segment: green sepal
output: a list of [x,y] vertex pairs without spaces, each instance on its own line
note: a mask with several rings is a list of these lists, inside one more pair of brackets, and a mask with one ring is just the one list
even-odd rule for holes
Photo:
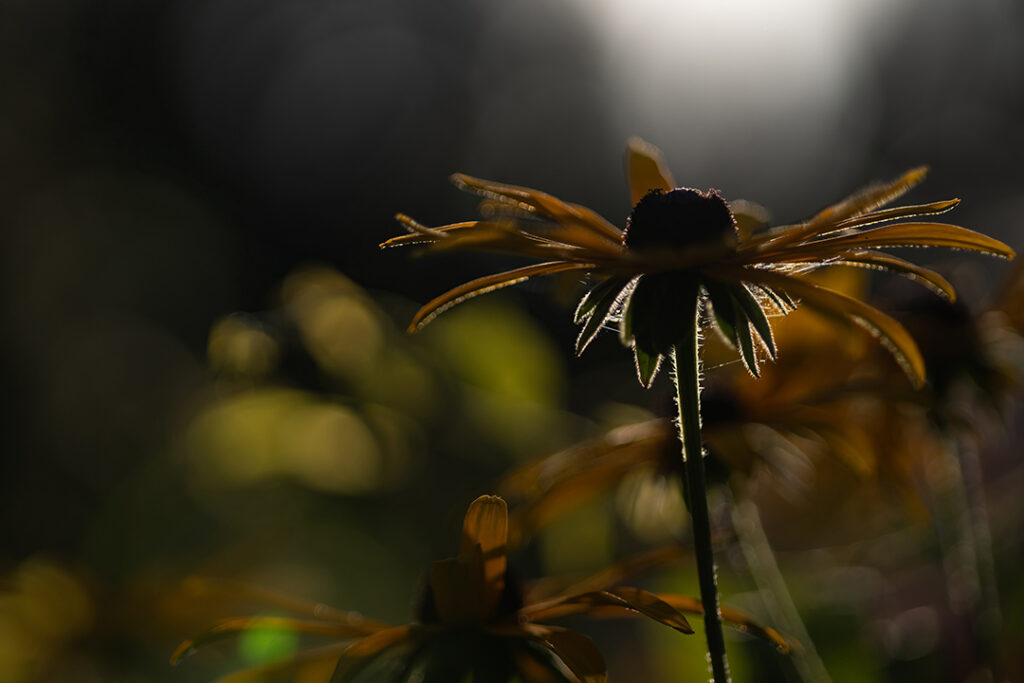
[[609,296],[613,302],[621,291],[629,282],[630,277],[612,276],[597,284],[584,294],[578,305],[574,315],[574,324],[580,324],[597,309]]
[[620,335],[624,343],[637,346],[650,355],[666,355],[689,328],[685,315],[681,315],[682,311],[693,307],[698,292],[696,280],[687,274],[677,273],[661,273],[641,276],[626,303],[620,328]]
[[754,328],[772,359],[776,359],[776,352],[770,323],[761,305],[744,284],[740,283],[729,289],[732,296]]
[[637,346],[633,347],[635,363],[639,381],[645,389],[650,387],[660,368],[663,357],[661,354],[648,354]]
[[797,306],[791,297],[782,290],[778,290],[765,286],[758,286],[757,288],[768,296],[783,315],[796,310]]
[[741,360],[749,372],[755,377],[759,377],[759,370],[754,345],[750,324],[744,312],[737,308],[735,312],[734,320],[735,328]]
[[730,295],[727,287],[717,282],[705,282],[704,285],[709,297],[716,325],[730,345],[736,350],[739,346],[735,326],[735,305]]
[[[577,310],[577,322],[585,319],[586,321],[577,339],[575,348],[577,356],[581,354],[598,333],[608,318],[623,288],[629,282],[621,278],[609,278],[592,289],[584,299]],[[581,316],[580,312],[585,307],[590,309]]]

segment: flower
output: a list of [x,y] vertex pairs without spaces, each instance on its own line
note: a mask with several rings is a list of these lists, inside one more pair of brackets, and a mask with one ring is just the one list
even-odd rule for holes
[[633,209],[623,231],[586,207],[568,203],[535,189],[501,184],[457,174],[451,178],[459,188],[482,195],[487,218],[430,228],[401,213],[396,217],[411,233],[385,241],[381,247],[426,243],[436,249],[467,248],[486,249],[538,259],[537,263],[482,277],[452,289],[422,306],[409,327],[415,331],[447,308],[469,298],[540,275],[583,270],[597,280],[577,307],[576,322],[582,325],[576,348],[581,353],[607,322],[618,322],[621,341],[633,349],[640,382],[649,387],[664,358],[692,324],[687,313],[699,302],[754,375],[758,373],[758,347],[775,357],[775,346],[767,313],[792,311],[798,300],[833,317],[851,320],[869,330],[887,346],[916,386],[924,381],[924,362],[912,338],[898,322],[864,302],[802,279],[799,274],[826,265],[842,264],[893,271],[917,280],[952,300],[954,289],[938,273],[876,249],[903,246],[936,246],[970,250],[1010,258],[1014,252],[1002,242],[958,226],[932,222],[891,223],[896,219],[941,214],[958,205],[957,199],[883,209],[925,178],[926,168],[911,169],[892,182],[870,186],[800,223],[761,230],[756,214],[739,203],[729,204],[716,192],[677,187],[656,147],[634,137],[627,147],[628,172]]
[[[505,682],[521,674],[525,680],[597,683],[605,680],[605,662],[592,640],[571,630],[542,623],[546,619],[577,614],[600,616],[642,615],[685,634],[693,633],[681,610],[700,613],[700,602],[690,597],[670,594],[656,595],[637,588],[610,585],[625,576],[621,568],[606,571],[555,594],[530,601],[525,597],[538,591],[523,587],[509,571],[506,553],[508,515],[505,500],[485,494],[471,503],[464,520],[460,555],[433,563],[417,622],[397,626],[365,619],[359,615],[291,599],[275,600],[278,605],[303,613],[306,618],[248,617],[225,619],[195,638],[183,643],[172,656],[172,662],[211,640],[253,629],[285,630],[333,638],[340,642],[304,652],[289,661],[244,670],[220,679],[221,683],[250,680],[304,666],[318,666],[339,683],[352,680],[380,655],[402,651],[398,677],[390,680],[458,681],[473,673],[473,680]],[[759,626],[735,611],[725,610],[724,617],[737,627],[771,640],[781,651],[788,651],[788,643],[773,630]]]

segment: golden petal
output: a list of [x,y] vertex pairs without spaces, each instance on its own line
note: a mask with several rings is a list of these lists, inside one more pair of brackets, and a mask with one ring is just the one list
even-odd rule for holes
[[451,178],[454,184],[462,189],[493,198],[509,198],[526,207],[530,207],[540,215],[566,226],[576,226],[586,229],[613,244],[619,244],[621,240],[621,232],[605,220],[590,210],[576,205],[566,203],[549,194],[530,188],[497,183],[462,174],[454,174]]
[[953,286],[937,272],[892,255],[878,252],[863,251],[854,252],[847,256],[840,256],[835,263],[894,271],[921,282],[948,300],[955,301],[956,295]]
[[840,223],[855,218],[891,202],[901,196],[924,179],[928,169],[924,166],[909,170],[894,181],[871,186],[821,211],[808,221],[779,231],[772,231],[772,237],[764,244],[773,248],[796,243],[813,237],[817,235],[834,231]]
[[509,525],[507,504],[502,498],[490,495],[483,495],[472,502],[465,516],[461,544],[461,552],[467,552],[475,546],[479,546],[483,559],[484,587],[484,601],[489,611],[497,605],[504,587],[507,559],[506,555]]
[[667,191],[674,189],[676,185],[660,150],[656,146],[637,137],[628,139],[626,160],[627,168],[627,173],[630,190],[631,204],[635,205],[645,195],[650,191],[656,189]]
[[[845,250],[908,246],[925,247],[941,247],[968,250],[1012,259],[1015,251],[1000,241],[969,229],[949,224],[912,222],[886,226],[852,234],[845,235],[763,251],[759,255],[762,263],[782,263],[793,260],[803,260],[810,258],[825,260],[834,257]],[[756,255],[746,260],[753,262],[759,260]]]
[[[766,639],[774,643],[780,652],[787,653],[791,650],[791,643],[775,630],[760,624],[741,612],[727,607],[720,607],[722,619],[729,625],[740,630]],[[699,599],[689,596],[674,594],[659,594],[658,597],[663,601],[678,610],[701,615],[703,614],[703,607]]]
[[582,683],[606,683],[606,665],[600,652],[591,640],[581,634],[562,628],[532,624],[523,625],[523,631],[533,640],[541,644],[557,656]]
[[224,619],[197,636],[180,644],[171,657],[171,663],[176,664],[188,653],[213,641],[249,630],[266,630],[291,631],[347,639],[363,637],[377,630],[328,621],[317,621],[278,617],[259,616],[257,617],[240,617]]
[[533,276],[552,274],[572,270],[590,269],[596,267],[590,263],[571,263],[554,261],[527,266],[479,278],[459,286],[430,301],[417,312],[409,326],[408,331],[413,333],[434,319],[437,315],[455,305],[473,297],[521,282]]

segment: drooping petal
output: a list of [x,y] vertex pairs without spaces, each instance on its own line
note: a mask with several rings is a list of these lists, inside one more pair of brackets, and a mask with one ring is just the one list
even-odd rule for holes
[[499,200],[503,198],[512,201],[521,207],[538,213],[565,226],[576,226],[586,229],[612,243],[617,244],[622,240],[620,231],[591,210],[564,202],[549,194],[530,188],[496,183],[476,178],[463,174],[454,174],[451,178],[453,183],[459,188]]
[[414,640],[418,633],[418,626],[398,626],[377,633],[353,644],[342,652],[330,683],[348,683],[356,679],[357,675],[379,655],[389,649],[407,641]]
[[521,628],[524,635],[541,644],[552,652],[583,683],[606,683],[606,665],[600,652],[594,643],[586,636],[564,628],[534,624],[524,624]]
[[361,629],[365,635],[391,626],[389,624],[367,619],[359,613],[340,610],[324,604],[298,598],[259,586],[239,581],[201,577],[191,577],[182,582],[182,591],[194,598],[229,599],[288,611],[305,617],[332,622],[355,629]]
[[[772,641],[781,653],[788,653],[791,649],[791,643],[775,630],[760,624],[743,613],[733,609],[722,606],[720,610],[724,621],[736,629]],[[674,594],[657,594],[662,601],[678,610],[701,615],[703,614],[703,607],[700,599],[689,596]]]
[[632,137],[627,144],[627,154],[626,161],[631,203],[635,205],[650,191],[656,189],[666,191],[672,190],[676,185],[660,151],[656,146],[637,137]]
[[215,679],[212,683],[262,683],[289,674],[295,680],[300,680],[300,677],[324,680],[331,675],[341,654],[349,645],[342,643],[337,643],[303,651],[285,660],[239,670]]
[[[878,337],[894,356],[915,387],[923,385],[925,378],[924,362],[919,349],[908,331],[895,320],[882,312],[858,300],[818,286],[794,276],[762,269],[743,269],[738,272],[732,272],[732,276],[744,281],[765,285],[785,292],[825,315],[851,320]],[[721,274],[726,275],[732,271],[722,269]]]
[[518,283],[534,276],[552,274],[572,270],[593,269],[593,264],[585,263],[547,262],[518,268],[513,270],[479,278],[459,286],[434,299],[422,307],[414,317],[408,329],[409,333],[416,331],[431,321],[439,314],[455,305],[475,296]]
[[171,657],[171,663],[176,664],[187,654],[214,641],[246,631],[257,630],[290,631],[345,639],[360,638],[378,630],[326,621],[303,620],[283,617],[259,616],[257,617],[241,617],[224,619],[197,636],[180,644]]
[[884,253],[867,251],[859,251],[837,258],[836,265],[842,264],[894,271],[922,283],[951,302],[955,301],[956,295],[954,288],[947,280],[933,270],[920,266],[901,258]]
[[690,635],[693,631],[686,619],[681,613],[654,594],[640,589],[629,587],[618,587],[605,590],[559,597],[538,605],[529,606],[520,611],[532,620],[539,621],[566,614],[585,613],[593,608],[602,607],[618,608],[640,614],[683,633]]

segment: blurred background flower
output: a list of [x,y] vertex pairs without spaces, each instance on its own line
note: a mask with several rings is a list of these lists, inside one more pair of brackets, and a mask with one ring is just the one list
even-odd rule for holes
[[[377,252],[400,209],[430,224],[472,212],[474,201],[448,189],[446,175],[456,170],[544,189],[621,222],[628,202],[618,168],[623,140],[640,134],[666,151],[677,180],[766,204],[775,224],[798,219],[863,184],[927,162],[929,197],[960,196],[957,221],[1017,247],[1022,243],[1024,16],[1017,5],[996,0],[687,3],[452,0],[440,3],[248,0],[73,0],[65,2],[0,1],[0,330],[0,374],[11,398],[0,417],[4,457],[0,462],[0,555],[5,643],[37,643],[0,662],[0,680],[196,681],[279,654],[289,644],[254,640],[206,672],[172,670],[165,661],[179,639],[203,625],[199,607],[175,605],[161,588],[190,571],[233,577],[399,621],[408,616],[418,569],[447,552],[464,505],[511,465],[562,448],[632,414],[664,414],[669,384],[643,394],[612,335],[598,337],[583,359],[572,358],[571,284],[539,283],[452,311],[413,341],[397,332],[431,293],[516,262],[435,258],[428,263]],[[786,500],[763,493],[764,520],[833,680],[940,680],[965,642],[940,629],[938,608],[896,599],[913,587],[944,583],[931,546],[899,534],[824,551],[784,524]],[[980,448],[1007,641],[1020,643],[1024,622],[1022,487],[1020,405],[1010,402],[1005,437]],[[612,558],[624,534],[610,503],[592,506],[525,559],[586,573]],[[593,635],[624,646],[607,656],[616,679],[678,680],[700,656],[632,626]],[[1006,265],[937,251],[921,255],[973,302],[999,282]],[[738,680],[779,680],[778,665],[747,649],[730,660]],[[40,561],[47,589],[63,595],[66,631],[46,609],[23,588]],[[1024,679],[1020,654],[1004,663],[1008,680]],[[588,556],[573,555],[559,539],[587,539]],[[692,595],[695,584],[665,587]]]

